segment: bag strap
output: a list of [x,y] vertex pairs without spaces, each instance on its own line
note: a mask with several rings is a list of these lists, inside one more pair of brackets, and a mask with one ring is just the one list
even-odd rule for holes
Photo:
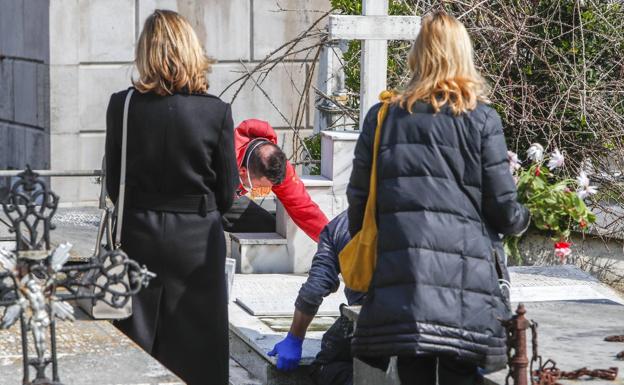
[[376,210],[377,190],[376,186],[377,184],[377,165],[379,150],[381,139],[381,134],[383,123],[387,115],[387,114],[391,100],[394,95],[391,91],[382,91],[379,97],[380,101],[383,103],[378,112],[377,117],[377,125],[375,133],[373,148],[373,156],[371,168],[371,172],[369,189],[369,193],[365,210],[375,214]]
[[122,134],[121,164],[119,194],[116,206],[117,215],[115,241],[115,248],[121,248],[121,234],[122,230],[125,196],[126,174],[127,150],[127,137],[128,115],[130,101],[134,92],[134,88],[130,88],[125,98],[123,115]]

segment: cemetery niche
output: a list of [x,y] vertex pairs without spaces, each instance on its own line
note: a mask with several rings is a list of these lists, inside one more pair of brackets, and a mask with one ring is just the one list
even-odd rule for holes
[[[9,221],[9,231],[15,234],[15,251],[0,247],[0,308],[5,308],[0,320],[0,329],[7,329],[20,321],[23,364],[23,385],[61,385],[56,350],[56,320],[74,321],[74,309],[68,301],[90,300],[94,305],[98,300],[113,308],[122,308],[128,304],[132,296],[144,288],[155,275],[131,259],[120,249],[111,248],[98,252],[89,262],[80,264],[68,264],[72,244],[62,243],[51,251],[50,232],[53,228],[52,219],[58,207],[59,198],[38,175],[29,168],[19,174],[2,205],[3,210]],[[52,380],[45,372],[51,366]],[[31,366],[36,373],[31,380]],[[34,350],[35,357],[30,356]]]

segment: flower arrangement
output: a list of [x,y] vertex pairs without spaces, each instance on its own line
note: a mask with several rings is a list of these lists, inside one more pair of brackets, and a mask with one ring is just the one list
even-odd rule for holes
[[[581,171],[576,179],[567,178],[557,172],[565,164],[565,157],[557,148],[545,159],[543,146],[537,143],[531,145],[527,152],[528,159],[532,162],[528,168],[524,168],[516,153],[508,152],[510,170],[517,185],[519,201],[529,209],[533,226],[538,229],[550,233],[554,242],[554,254],[563,264],[571,253],[569,238],[572,230],[585,231],[589,225],[595,222],[596,217],[586,205],[584,200],[597,192],[597,188],[591,185],[587,171]],[[517,262],[521,260],[518,244],[521,237],[505,237],[504,242],[507,254]]]

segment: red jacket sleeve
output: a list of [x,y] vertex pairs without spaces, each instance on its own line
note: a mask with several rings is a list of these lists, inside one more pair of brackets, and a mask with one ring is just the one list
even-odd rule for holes
[[327,218],[316,203],[313,202],[302,181],[297,175],[293,166],[288,161],[284,181],[279,185],[273,186],[273,191],[297,226],[303,230],[306,234],[316,242],[318,242],[321,232],[328,222]]

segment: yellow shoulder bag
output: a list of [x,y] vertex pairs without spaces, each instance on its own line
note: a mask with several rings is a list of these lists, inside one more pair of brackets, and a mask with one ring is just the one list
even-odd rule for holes
[[376,220],[377,174],[377,160],[379,149],[382,126],[386,116],[391,99],[393,95],[390,91],[383,91],[380,95],[380,99],[383,103],[378,113],[373,149],[373,154],[371,170],[369,191],[361,230],[357,233],[339,254],[339,260],[341,273],[347,287],[353,290],[363,292],[367,292],[371,281],[376,264],[377,256],[377,240],[378,230]]

